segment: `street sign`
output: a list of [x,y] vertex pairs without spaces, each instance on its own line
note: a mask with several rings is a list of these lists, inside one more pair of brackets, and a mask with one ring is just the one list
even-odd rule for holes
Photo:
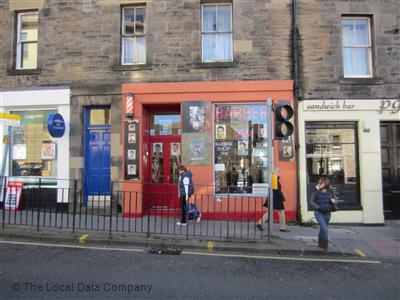
[[20,122],[21,118],[19,115],[3,113],[0,113],[0,125],[16,127],[20,127]]

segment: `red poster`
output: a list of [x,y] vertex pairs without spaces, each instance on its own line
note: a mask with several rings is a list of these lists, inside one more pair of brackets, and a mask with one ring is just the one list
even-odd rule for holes
[[5,205],[5,209],[8,210],[19,210],[21,201],[23,182],[8,182],[6,193]]

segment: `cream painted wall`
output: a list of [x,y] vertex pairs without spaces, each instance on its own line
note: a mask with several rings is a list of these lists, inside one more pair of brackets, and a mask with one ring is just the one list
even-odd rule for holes
[[[305,121],[354,121],[358,123],[358,140],[359,162],[360,192],[362,211],[341,211],[332,214],[331,222],[342,223],[350,223],[379,224],[384,223],[381,177],[380,131],[380,121],[400,121],[400,112],[395,112],[388,110],[381,112],[379,110],[380,100],[346,100],[346,105],[355,104],[354,108],[350,110],[309,110],[304,108],[312,102],[303,100],[299,105],[298,117],[300,150],[299,148],[300,184],[300,196],[301,214],[303,222],[310,222],[314,217],[314,213],[307,210],[306,172],[305,133]],[[339,102],[341,108],[344,100],[331,100]],[[322,103],[323,99],[319,101],[311,101],[314,103]]]

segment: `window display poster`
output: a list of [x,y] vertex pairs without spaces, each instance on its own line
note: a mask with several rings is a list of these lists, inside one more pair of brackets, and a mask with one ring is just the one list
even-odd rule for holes
[[207,165],[211,164],[211,140],[209,134],[197,133],[192,133],[190,134],[182,134],[182,140],[181,147],[182,163],[185,165]]
[[139,126],[139,119],[134,119],[132,120],[126,120],[125,123],[125,161],[124,159],[125,179],[128,180],[139,180],[139,131],[140,133]]
[[41,156],[42,160],[52,160],[56,158],[56,144],[51,142],[44,142],[42,143],[42,147]]
[[245,141],[242,140],[238,141],[238,155],[241,156],[247,156],[248,154],[248,141]]
[[8,183],[6,191],[6,196],[4,206],[5,210],[19,210],[21,201],[23,182],[8,182]]
[[294,145],[292,136],[289,136],[289,137],[283,140],[279,140],[279,160],[282,161],[290,161],[294,160]]
[[160,120],[160,135],[171,135],[172,133],[172,124],[171,120]]
[[232,154],[233,142],[231,141],[215,141],[215,155],[216,157],[225,156],[229,156]]
[[201,133],[199,132],[205,133],[210,131],[211,109],[211,104],[206,101],[185,101],[182,105],[182,127],[183,133]]
[[25,160],[26,158],[26,144],[14,144],[13,147],[12,156],[13,160]]

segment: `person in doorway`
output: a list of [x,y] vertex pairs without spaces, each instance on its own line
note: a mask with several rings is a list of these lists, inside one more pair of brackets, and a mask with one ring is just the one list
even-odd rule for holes
[[[278,177],[278,185],[276,190],[273,190],[273,209],[278,211],[279,217],[279,228],[281,232],[289,232],[289,231],[286,227],[286,222],[285,218],[284,205],[285,197],[281,189],[280,177],[280,173],[279,169],[276,169],[276,170]],[[263,230],[263,224],[267,222],[269,217],[269,212],[268,209],[258,221],[256,225],[257,229]],[[264,206],[268,208],[268,199],[264,204]]]
[[[189,203],[189,199],[194,193],[194,186],[193,182],[192,177],[193,176],[190,170],[189,170],[183,165],[179,165],[178,169],[179,171],[179,177],[178,186],[179,196],[181,204],[181,221],[177,222],[177,225],[187,225],[186,214],[186,204]],[[196,219],[197,222],[200,222],[201,217],[201,213],[199,213],[197,218]]]
[[314,214],[316,219],[320,226],[320,229],[318,237],[318,246],[323,249],[325,254],[328,250],[328,242],[329,244],[328,235],[328,227],[331,217],[332,205],[336,203],[336,199],[335,199],[331,189],[330,182],[328,178],[324,178],[319,181],[318,188],[314,191],[309,199],[308,203],[310,208],[314,210]]

